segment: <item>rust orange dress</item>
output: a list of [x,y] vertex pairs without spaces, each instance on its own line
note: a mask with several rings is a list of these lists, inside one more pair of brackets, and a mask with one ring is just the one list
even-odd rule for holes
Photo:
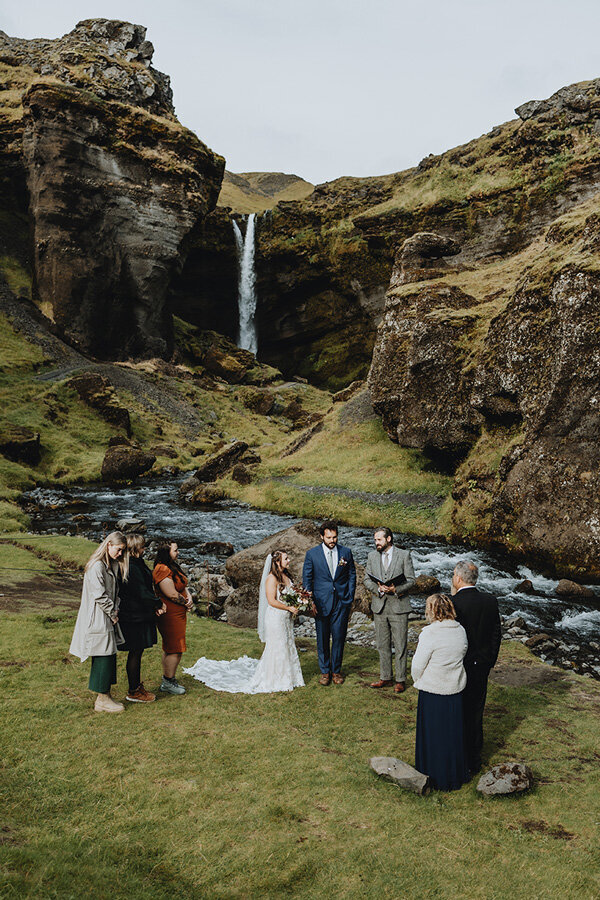
[[187,586],[188,580],[182,573],[174,572],[165,564],[157,564],[154,569],[152,575],[157,595],[166,604],[166,612],[157,618],[157,626],[162,638],[162,649],[166,654],[183,653],[186,649],[185,635],[186,631],[187,611],[185,606],[175,603],[165,596],[160,588],[160,582],[167,578],[171,578],[177,591],[182,594]]

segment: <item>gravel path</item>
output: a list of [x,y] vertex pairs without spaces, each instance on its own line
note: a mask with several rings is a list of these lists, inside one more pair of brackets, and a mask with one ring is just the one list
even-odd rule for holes
[[289,484],[301,491],[317,495],[336,495],[372,503],[379,503],[383,504],[398,503],[408,507],[425,507],[435,509],[442,505],[445,498],[429,494],[421,493],[375,493],[335,487],[306,485],[297,483],[293,478],[286,476],[277,476],[269,480],[271,480]]

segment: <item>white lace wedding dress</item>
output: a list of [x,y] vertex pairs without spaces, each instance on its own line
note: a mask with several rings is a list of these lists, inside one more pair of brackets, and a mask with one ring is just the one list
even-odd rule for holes
[[[251,694],[290,691],[297,687],[305,686],[293,633],[292,615],[289,611],[271,606],[267,603],[266,608],[261,610],[259,605],[259,634],[265,642],[265,648],[260,660],[246,656],[233,660],[213,660],[202,657],[190,668],[183,671],[215,690],[234,693],[246,693]],[[261,582],[261,605],[263,605],[263,586]],[[279,600],[279,586],[276,594]]]

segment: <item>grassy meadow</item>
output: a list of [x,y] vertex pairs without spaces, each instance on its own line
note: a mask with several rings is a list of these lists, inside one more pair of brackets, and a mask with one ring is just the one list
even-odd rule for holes
[[[490,764],[513,759],[530,763],[537,780],[532,792],[516,798],[482,798],[473,782],[457,792],[417,797],[375,777],[368,767],[369,756],[391,755],[413,763],[417,692],[410,688],[402,697],[367,687],[378,671],[377,653],[348,645],[345,657],[346,684],[319,687],[315,646],[309,641],[299,641],[306,688],[287,694],[250,696],[219,694],[183,675],[188,694],[180,698],[163,695],[152,705],[129,704],[122,715],[95,714],[87,682],[89,667],[67,654],[76,610],[62,606],[58,589],[52,606],[31,608],[25,583],[20,591],[2,580],[4,596],[13,598],[0,633],[1,758],[0,895],[4,898],[164,898],[172,896],[199,898],[347,897],[590,898],[600,896],[598,825],[600,683],[549,669],[520,645],[503,644],[499,669],[524,675],[522,686],[490,683],[484,753]],[[229,658],[262,652],[256,633],[191,616],[184,667],[200,657]],[[155,647],[143,655],[143,677],[150,690],[159,684],[160,651]],[[125,694],[124,654],[119,654],[118,698]],[[40,551],[2,545],[1,552],[30,554]],[[40,564],[51,577],[53,564],[46,559]]]

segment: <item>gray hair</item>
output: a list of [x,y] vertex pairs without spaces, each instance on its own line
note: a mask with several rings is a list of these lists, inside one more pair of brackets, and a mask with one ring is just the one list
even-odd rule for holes
[[472,585],[476,584],[478,576],[478,567],[474,563],[464,560],[460,560],[456,565],[454,569],[454,574],[460,578],[465,584]]

